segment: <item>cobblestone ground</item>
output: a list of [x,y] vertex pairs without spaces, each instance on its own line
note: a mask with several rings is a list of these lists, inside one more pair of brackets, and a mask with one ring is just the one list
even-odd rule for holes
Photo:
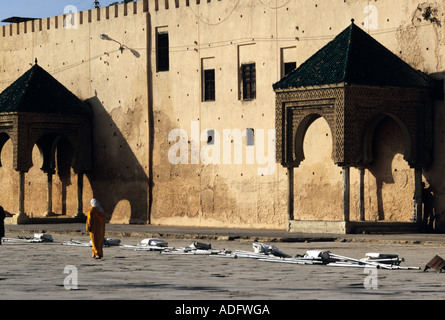
[[[357,268],[271,263],[245,258],[231,259],[206,256],[163,255],[157,252],[126,250],[119,247],[104,248],[104,259],[92,260],[90,247],[63,246],[62,242],[72,239],[88,242],[89,238],[85,235],[55,234],[53,243],[3,243],[0,247],[0,277],[1,299],[26,299],[30,300],[71,299],[83,300],[96,299],[195,300],[261,300],[354,299],[358,300],[391,299],[445,299],[445,274],[430,270],[423,272],[424,265],[436,255],[445,257],[445,247],[440,245],[360,243],[350,242],[274,243],[277,248],[290,255],[302,254],[311,249],[329,250],[333,253],[355,258],[363,258],[366,252],[395,253],[405,259],[404,266],[417,266],[422,270],[374,270],[374,274],[368,270]],[[211,244],[213,249],[247,250],[252,251],[252,242],[235,240],[237,241],[204,241]],[[189,246],[194,240],[184,240],[164,239],[173,247]],[[120,243],[136,245],[142,238],[122,237]],[[77,288],[69,290],[73,282],[77,276]],[[9,239],[18,235],[8,234]]]

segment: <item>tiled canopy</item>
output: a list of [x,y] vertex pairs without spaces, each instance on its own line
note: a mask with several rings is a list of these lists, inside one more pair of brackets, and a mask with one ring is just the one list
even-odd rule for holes
[[54,169],[54,154],[56,145],[61,137],[68,139],[73,149],[74,157],[73,166],[76,171],[86,171],[91,169],[91,127],[92,113],[89,106],[83,102],[72,93],[53,77],[36,63],[25,73],[0,94],[0,152],[7,140],[12,139],[13,147],[13,161],[15,170],[26,172],[32,167],[32,151],[34,144],[37,144],[42,153],[44,158],[42,170],[46,172]]
[[351,25],[297,68],[273,85],[276,96],[277,159],[286,167],[297,167],[304,158],[303,149],[304,134],[311,123],[319,117],[323,117],[329,124],[333,137],[333,152],[332,157],[335,163],[342,166],[366,166],[372,159],[372,137],[377,123],[384,117],[390,117],[396,121],[403,133],[405,140],[405,158],[412,167],[427,167],[432,163],[433,131],[431,92],[436,84],[428,76],[414,69],[357,26],[352,21]]

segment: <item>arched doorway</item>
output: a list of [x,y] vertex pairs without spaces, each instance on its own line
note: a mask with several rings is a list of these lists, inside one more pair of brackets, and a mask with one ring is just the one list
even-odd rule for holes
[[395,117],[390,115],[382,115],[373,120],[373,123],[366,135],[364,146],[368,148],[365,152],[369,154],[366,157],[368,164],[366,165],[367,173],[365,180],[366,197],[365,206],[365,221],[382,221],[409,222],[413,216],[413,197],[415,189],[414,169],[410,168],[409,164],[405,159],[405,155],[410,153],[410,147],[411,143],[407,129],[401,121]]
[[12,169],[14,164],[13,162],[13,158],[8,156],[13,153],[13,143],[8,134],[1,131],[0,136],[0,179],[3,183],[0,184],[0,204],[4,209],[8,217],[12,215],[10,214],[17,212],[18,208],[18,192],[11,192],[11,187],[14,191],[18,190],[18,185],[19,183],[17,174]]
[[[76,183],[72,180],[75,176],[74,170],[75,162],[75,154],[73,145],[65,135],[59,133],[51,132],[42,135],[35,143],[32,152],[32,162],[33,166],[28,171],[25,185],[32,186],[26,194],[25,201],[27,205],[27,210],[31,217],[52,216],[60,215],[65,216],[68,214],[73,215],[77,212],[75,200],[76,198]],[[46,198],[46,207],[42,200]]]
[[[302,122],[296,133],[296,156],[300,155],[305,160],[295,169],[294,192],[294,220],[321,220],[338,221],[343,218],[337,208],[342,206],[342,202],[341,185],[342,181],[341,175],[342,171],[334,162],[332,158],[333,142],[331,129],[326,119],[317,114],[313,114],[306,117]],[[324,211],[319,209],[324,207]]]

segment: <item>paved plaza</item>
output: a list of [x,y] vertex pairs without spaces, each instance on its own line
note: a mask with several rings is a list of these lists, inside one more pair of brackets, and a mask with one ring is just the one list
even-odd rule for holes
[[[324,300],[339,299],[374,300],[445,299],[445,273],[438,273],[433,270],[423,271],[424,266],[436,255],[445,257],[445,246],[438,235],[434,241],[423,242],[418,234],[415,241],[404,241],[396,236],[385,240],[384,236],[352,241],[327,238],[288,242],[273,242],[277,248],[290,255],[302,254],[311,249],[323,249],[341,255],[360,259],[368,252],[394,253],[405,259],[401,266],[417,266],[422,270],[393,270],[334,267],[318,265],[298,265],[266,262],[247,258],[236,259],[194,255],[166,255],[154,252],[127,250],[120,247],[108,247],[104,249],[104,258],[100,260],[91,259],[91,247],[67,246],[61,243],[72,239],[89,243],[88,234],[79,231],[52,233],[54,242],[38,243],[4,242],[0,247],[0,282],[2,299],[17,299],[40,300],[65,299],[88,300],[92,299],[171,300],[185,301],[190,300],[300,300],[319,299]],[[241,237],[228,241],[222,236],[213,239],[202,237],[198,241],[211,244],[213,249],[245,250],[252,251],[252,237]],[[176,248],[188,246],[197,239],[174,237],[170,234],[163,239]],[[119,237],[121,244],[136,245],[144,238],[144,234],[139,232]],[[32,229],[8,229],[6,237],[33,236]],[[113,237],[120,233],[110,233]]]

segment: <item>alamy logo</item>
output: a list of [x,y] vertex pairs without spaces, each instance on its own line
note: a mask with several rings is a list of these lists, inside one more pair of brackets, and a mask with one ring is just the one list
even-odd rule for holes
[[368,275],[364,280],[363,284],[365,289],[369,290],[370,289],[378,289],[378,271],[376,267],[365,267],[363,271],[365,274],[369,274]]
[[[222,134],[214,129],[206,129],[200,132],[200,126],[199,121],[192,121],[191,124],[190,142],[188,132],[183,129],[174,129],[168,133],[168,142],[175,142],[170,148],[168,152],[168,158],[170,163],[175,165],[180,164],[243,164],[264,166],[257,169],[258,175],[271,175],[275,172],[276,166],[276,134],[275,129],[268,129],[266,138],[266,129],[223,129]],[[245,146],[245,150],[243,150],[243,137],[246,141]],[[267,155],[265,150],[267,145]],[[243,163],[243,153],[245,155]]]
[[69,5],[64,7],[64,19],[63,24],[64,28],[69,29],[76,29],[78,28],[77,21],[77,17],[78,11],[76,6],[72,5]]
[[77,290],[78,288],[78,271],[76,267],[72,265],[66,265],[64,269],[64,274],[69,274],[65,277],[64,282],[64,288],[67,290]]
[[372,5],[369,5],[364,7],[364,13],[368,15],[364,18],[364,28],[368,30],[374,30],[378,29],[378,11],[376,6]]

